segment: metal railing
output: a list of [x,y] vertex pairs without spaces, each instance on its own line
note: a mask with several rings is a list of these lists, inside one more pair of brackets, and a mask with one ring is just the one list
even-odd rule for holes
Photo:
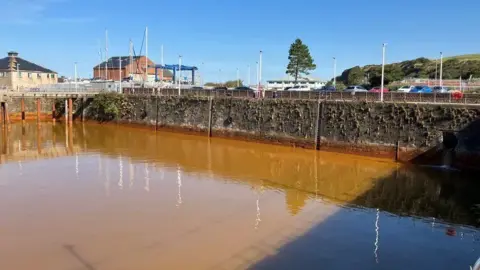
[[[376,102],[380,101],[380,93],[358,92],[354,94],[347,92],[340,92],[296,91],[265,91],[259,94],[257,91],[231,90],[200,90],[182,89],[179,94],[179,89],[145,88],[124,88],[123,93],[127,95],[149,95],[172,96],[211,97],[251,98],[257,98],[262,95],[265,98],[291,99],[312,100],[350,101],[363,102]],[[463,94],[459,97],[449,93],[413,93],[389,92],[384,94],[384,102],[417,103],[436,103],[443,104],[447,103],[458,104],[480,104],[480,94]]]

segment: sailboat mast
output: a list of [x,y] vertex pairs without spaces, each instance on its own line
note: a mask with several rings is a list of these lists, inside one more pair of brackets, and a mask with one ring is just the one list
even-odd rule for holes
[[105,79],[108,80],[108,31],[106,28],[105,33]]
[[145,62],[146,78],[147,82],[148,80],[148,27],[146,27],[145,32],[145,37],[146,41],[145,48],[146,52],[145,53]]

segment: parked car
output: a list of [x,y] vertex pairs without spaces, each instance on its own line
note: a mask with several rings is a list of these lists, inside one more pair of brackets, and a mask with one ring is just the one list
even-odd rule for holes
[[289,91],[292,87],[286,87],[285,86],[284,91]]
[[190,90],[203,90],[203,87],[195,86],[193,87],[191,87]]
[[[374,87],[367,92],[370,92],[378,93],[382,92],[381,89],[381,87]],[[383,90],[384,94],[386,92],[389,92],[389,89],[384,87]]]
[[416,87],[414,86],[403,86],[401,87],[396,91],[401,92],[407,93],[409,92],[414,88]]
[[252,91],[253,91],[255,90],[251,88],[246,86],[241,86],[243,87],[236,87],[235,90]]
[[443,86],[434,86],[432,90],[433,92],[438,93],[447,93],[451,90],[447,87]]
[[367,88],[366,90],[364,87],[356,85],[352,85],[354,86],[349,86],[345,89],[343,90],[346,92],[356,93],[357,92],[367,92]]
[[313,91],[318,91],[327,92],[336,91],[336,87],[334,86],[324,86],[320,88],[313,89]]
[[312,89],[307,85],[296,85],[289,89],[289,91],[309,91]]
[[432,89],[430,87],[426,86],[416,86],[409,92],[412,93],[432,93]]
[[228,88],[224,86],[218,86],[213,89],[214,90],[228,90]]

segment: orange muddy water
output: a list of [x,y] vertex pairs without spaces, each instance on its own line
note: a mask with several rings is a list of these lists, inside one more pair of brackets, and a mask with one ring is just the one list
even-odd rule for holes
[[15,124],[0,131],[0,269],[90,270],[191,269],[468,269],[480,255],[479,214],[478,178],[467,173],[424,168],[406,167],[384,160],[222,139],[147,130],[119,126],[88,124],[70,126],[43,124]]

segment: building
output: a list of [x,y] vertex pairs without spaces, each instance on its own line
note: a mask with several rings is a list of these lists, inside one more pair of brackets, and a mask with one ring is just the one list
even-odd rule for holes
[[0,90],[7,90],[20,91],[26,88],[30,88],[47,84],[56,84],[58,81],[58,74],[51,70],[18,57],[18,52],[8,52],[8,56],[4,58],[0,59]]
[[[145,80],[150,81],[155,81],[155,63],[144,56],[119,56],[115,57],[112,57],[105,61],[97,65],[93,69],[93,75],[95,79],[119,81],[121,79],[128,79],[130,78],[137,81],[141,81]],[[163,70],[163,80],[168,81],[172,80],[172,73],[167,70]],[[148,78],[147,80],[146,64],[148,60]],[[161,77],[161,73],[157,76]],[[121,64],[121,71],[120,68],[120,62]]]
[[275,80],[267,80],[267,89],[278,90],[282,90],[286,88],[287,87],[292,87],[296,85],[306,85],[313,89],[314,88],[320,88],[326,85],[326,82],[322,81],[319,79],[314,78],[310,77],[299,78],[295,84],[295,79],[291,77],[286,77],[286,78]]

